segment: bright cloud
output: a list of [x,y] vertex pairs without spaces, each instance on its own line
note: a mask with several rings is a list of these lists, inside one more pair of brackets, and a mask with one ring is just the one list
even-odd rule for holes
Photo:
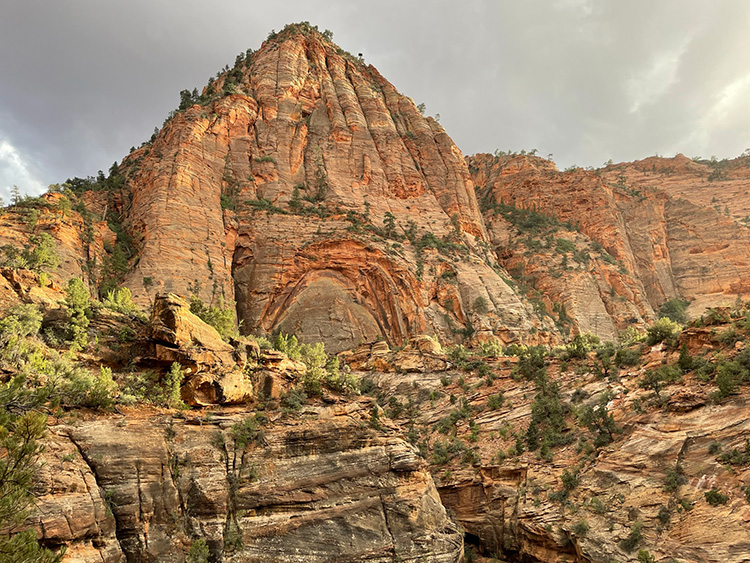
[[33,194],[39,194],[45,191],[45,187],[34,175],[30,170],[27,164],[13,145],[8,140],[0,140],[0,196],[4,199],[6,203],[9,202],[12,187],[14,185],[18,186],[22,193]]

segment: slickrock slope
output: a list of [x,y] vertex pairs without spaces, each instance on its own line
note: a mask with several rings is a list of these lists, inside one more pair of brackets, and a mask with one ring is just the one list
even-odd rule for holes
[[[493,268],[494,258],[482,250],[487,236],[463,155],[436,121],[422,116],[411,100],[397,92],[376,70],[337,48],[319,33],[303,26],[291,26],[216,80],[204,94],[207,100],[177,113],[149,145],[130,154],[121,166],[133,198],[125,223],[138,244],[138,261],[125,280],[144,299],[143,278],[151,279],[157,288],[188,294],[193,290],[207,302],[222,295],[228,303],[235,299],[244,332],[293,331],[306,342],[324,340],[329,350],[342,350],[380,336],[398,345],[409,335],[434,332],[455,340],[457,331],[496,331],[509,342],[536,325],[542,325]],[[472,311],[478,297],[484,304],[482,318]]]
[[[653,312],[666,300],[679,297],[694,300],[694,314],[699,314],[705,307],[730,302],[750,289],[750,231],[714,211],[671,196],[655,180],[649,188],[635,189],[620,177],[578,169],[561,173],[548,161],[531,155],[495,157],[485,154],[467,158],[481,200],[493,244],[507,269],[512,271],[521,265],[542,294],[550,301],[565,304],[567,314],[579,325],[608,338],[612,330],[653,319]],[[576,239],[583,245],[573,257],[578,263],[573,273],[562,265],[560,257],[540,261],[538,243],[525,253],[529,246],[522,237],[524,224],[511,238],[507,217],[508,206],[541,213],[579,231],[563,238]],[[566,254],[563,246],[553,239],[545,247],[555,249],[555,254]],[[593,259],[582,257],[582,249]],[[519,238],[524,247],[517,248]]]

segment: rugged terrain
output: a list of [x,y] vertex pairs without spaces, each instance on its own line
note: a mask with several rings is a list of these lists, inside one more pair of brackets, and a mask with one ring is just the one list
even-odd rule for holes
[[64,258],[60,276],[85,275],[94,289],[125,284],[143,306],[155,292],[171,291],[234,307],[247,334],[295,333],[305,342],[323,341],[334,352],[379,338],[398,346],[417,334],[437,334],[443,342],[497,337],[504,342],[558,343],[572,334],[590,332],[610,340],[628,325],[646,326],[664,302],[677,297],[692,301],[691,315],[749,292],[750,232],[740,217],[745,211],[739,194],[750,179],[745,157],[731,161],[693,161],[681,156],[608,166],[599,170],[558,170],[552,162],[528,153],[464,157],[444,130],[376,71],[308,26],[298,24],[268,39],[257,52],[242,53],[199,93],[183,91],[180,104],[154,136],[97,179],[71,180],[48,197],[36,216],[5,214],[2,242],[22,243],[29,234],[24,222],[55,237]]
[[657,157],[590,170],[565,170],[529,152],[464,157],[441,126],[363,61],[342,50],[306,23],[272,34],[257,52],[242,53],[200,92],[182,91],[180,105],[149,140],[99,177],[69,179],[38,198],[20,198],[0,213],[0,463],[15,456],[12,439],[29,413],[42,413],[48,429],[33,491],[34,509],[0,535],[30,526],[47,549],[64,548],[69,562],[458,561],[481,557],[537,563],[627,561],[750,562],[750,457],[747,386],[750,381],[750,310],[741,298],[750,291],[750,234],[745,186],[750,184],[749,156],[727,161]]
[[[385,343],[363,345],[338,356],[364,395],[337,382],[338,367],[315,392],[312,364],[294,360],[295,348],[280,341],[283,353],[241,338],[225,342],[176,295],[158,296],[150,319],[115,311],[106,303],[93,313],[89,333],[98,339],[76,355],[78,369],[96,373],[103,364],[111,368],[115,384],[106,403],[88,401],[52,412],[36,490],[36,507],[27,520],[47,547],[67,546],[65,561],[196,561],[192,547],[203,541],[210,561],[328,561],[332,556],[347,561],[455,561],[490,555],[510,561],[635,561],[637,557],[694,562],[748,561],[750,508],[747,384],[750,380],[750,306],[714,309],[680,333],[674,323],[661,332],[649,327],[650,344],[639,340],[610,347],[582,337],[555,349],[511,347],[504,352],[497,342],[472,351],[458,345],[446,351],[431,337],[412,338],[405,348],[392,350]],[[3,271],[20,283],[15,302],[22,298],[45,311],[44,332],[48,335],[66,314],[58,304],[63,296],[52,287],[36,290],[37,275]],[[158,397],[176,363],[185,375],[179,393],[194,409],[175,409]],[[4,370],[29,362],[12,342],[3,351]],[[145,380],[154,382],[134,404],[131,396]],[[54,350],[39,341],[45,356],[54,357]]]

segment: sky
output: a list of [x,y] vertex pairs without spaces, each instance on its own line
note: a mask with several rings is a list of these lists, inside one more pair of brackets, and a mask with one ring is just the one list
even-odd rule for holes
[[49,184],[104,171],[148,138],[178,104],[180,89],[202,88],[210,77],[248,48],[257,49],[272,29],[279,31],[287,23],[306,21],[333,32],[336,43],[373,65],[404,94],[427,106],[427,114],[436,116],[465,155],[500,150],[537,149],[542,156],[551,155],[561,169],[574,165],[598,167],[610,159],[619,162],[659,155],[734,157],[750,147],[750,3],[746,0],[438,0],[428,1],[286,0],[282,2],[243,0],[130,0],[123,2],[92,0],[3,0],[0,36],[0,194],[8,203],[10,186],[17,185],[23,193],[41,194]]

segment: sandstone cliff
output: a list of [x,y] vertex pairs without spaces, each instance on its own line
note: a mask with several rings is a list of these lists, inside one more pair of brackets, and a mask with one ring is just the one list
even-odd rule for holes
[[[494,247],[506,269],[529,277],[547,304],[563,305],[579,330],[587,330],[608,338],[629,324],[653,321],[653,311],[668,299],[683,298],[693,301],[694,314],[698,314],[706,307],[726,303],[748,291],[750,232],[715,211],[669,195],[675,189],[653,177],[649,186],[636,188],[623,173],[614,170],[596,171],[573,170],[560,173],[550,161],[529,155],[495,157],[485,154],[467,158],[481,200]],[[555,231],[576,245],[560,243]],[[536,221],[523,217],[523,213],[542,216]],[[641,163],[633,163],[626,170],[638,169]],[[679,172],[674,172],[672,187],[678,180]]]
[[743,226],[748,157],[727,161],[652,158],[593,170],[558,171],[552,163],[531,154],[464,157],[438,122],[424,115],[371,66],[344,51],[306,23],[289,26],[218,74],[198,97],[188,94],[154,137],[110,170],[110,176],[71,181],[70,190],[46,195],[36,209],[17,205],[1,218],[0,241],[20,247],[42,231],[55,238],[64,263],[55,275],[61,280],[84,275],[103,295],[117,283],[131,287],[138,303],[147,304],[155,292],[171,291],[235,309],[244,334],[296,333],[304,342],[324,341],[331,352],[380,339],[399,346],[417,334],[435,334],[444,342],[480,342],[494,337],[503,342],[554,343],[587,331],[612,340],[627,326],[647,326],[662,303],[671,298],[690,299],[692,315],[749,291],[750,232]]
[[[412,361],[399,379],[387,373],[387,366],[402,365],[409,351],[377,355],[381,372],[362,376],[373,380],[380,402],[427,457],[443,503],[465,530],[466,548],[483,555],[505,557],[509,561],[553,562],[566,561],[589,562],[626,561],[741,562],[748,561],[750,509],[748,459],[747,386],[733,387],[728,396],[719,391],[725,369],[745,369],[744,382],[750,377],[750,355],[746,349],[750,312],[747,306],[734,322],[687,328],[673,345],[636,346],[641,355],[626,364],[611,364],[603,374],[600,356],[593,353],[575,360],[562,354],[530,367],[529,357],[443,357],[450,365],[441,368],[433,357],[429,369]],[[540,437],[555,417],[569,418],[552,442],[558,446],[530,448],[532,421],[538,420]],[[668,364],[672,379],[652,388],[645,381]],[[585,411],[601,413],[596,424],[586,424]],[[682,376],[677,359],[690,356],[690,360]],[[540,370],[545,371],[553,385],[540,384]],[[735,368],[720,367],[731,359]]]
[[47,544],[68,544],[66,562],[183,561],[196,537],[206,540],[213,561],[330,561],[332,557],[345,561],[415,561],[457,562],[463,543],[456,527],[448,518],[423,460],[394,432],[377,432],[367,427],[369,405],[355,402],[346,405],[307,408],[301,417],[289,418],[271,412],[268,419],[244,409],[183,417],[128,411],[122,415],[53,426],[38,506],[37,524]]
[[[422,116],[412,101],[401,94],[374,69],[336,47],[317,32],[303,26],[291,26],[215,81],[205,93],[206,100],[175,114],[150,144],[130,154],[121,165],[133,198],[124,222],[138,243],[138,261],[124,279],[144,299],[143,278],[153,279],[157,288],[185,294],[195,290],[206,302],[222,297],[236,304],[243,330],[251,333],[294,332],[307,342],[324,340],[330,350],[342,350],[379,337],[400,345],[408,335],[435,332],[450,341],[460,332],[494,331],[510,342],[540,323],[496,272],[494,258],[483,250],[487,236],[467,168],[460,152],[436,120]],[[477,298],[486,304],[480,316],[472,310]]]

